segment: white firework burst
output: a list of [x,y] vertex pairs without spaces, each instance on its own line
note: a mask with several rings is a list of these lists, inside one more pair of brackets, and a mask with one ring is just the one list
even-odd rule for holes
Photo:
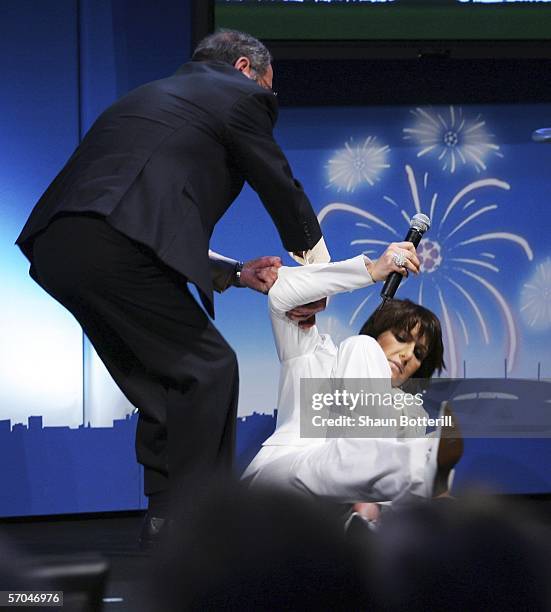
[[[518,346],[518,338],[514,317],[509,305],[491,278],[484,276],[499,274],[500,269],[496,263],[496,255],[487,248],[496,241],[503,241],[519,246],[529,260],[533,259],[532,249],[523,237],[513,233],[500,231],[476,232],[476,220],[493,212],[499,207],[495,204],[482,205],[472,196],[477,195],[481,199],[489,188],[508,191],[511,185],[497,178],[486,178],[469,183],[453,195],[445,207],[438,205],[439,194],[430,189],[428,172],[419,186],[412,166],[406,165],[405,170],[411,197],[411,204],[408,212],[387,195],[384,199],[399,215],[400,224],[391,225],[385,214],[385,221],[361,208],[343,203],[328,204],[319,212],[320,225],[328,215],[338,212],[354,214],[372,222],[355,224],[368,232],[385,230],[389,235],[388,240],[366,237],[352,240],[350,244],[365,249],[376,245],[380,251],[390,242],[400,240],[413,214],[422,212],[432,219],[430,235],[422,241],[418,249],[423,273],[416,298],[419,304],[427,303],[440,314],[447,348],[448,375],[460,376],[457,333],[469,345],[471,338],[481,338],[486,345],[490,345],[492,316],[486,317],[482,305],[488,300],[478,300],[474,292],[475,288],[490,297],[502,315],[505,325],[507,346],[505,350],[508,372],[513,369]],[[366,305],[371,307],[376,289],[367,289],[367,295],[355,309],[349,322],[351,326]],[[548,295],[551,296],[551,261],[546,271]],[[468,315],[473,319],[472,330],[479,328],[481,333],[467,333]],[[551,326],[551,297],[549,296],[547,319]],[[466,201],[470,206],[459,206]],[[450,226],[451,218],[455,224]]]
[[479,172],[487,169],[486,161],[489,155],[503,156],[498,145],[493,142],[493,135],[487,131],[485,122],[480,114],[473,118],[464,117],[462,108],[449,105],[447,112],[441,112],[428,108],[417,108],[411,111],[416,120],[413,127],[404,128],[404,139],[415,141],[420,148],[416,157],[435,156],[441,164],[442,170],[447,171],[453,174],[459,166],[471,165]]
[[535,272],[530,280],[523,287],[521,294],[521,311],[524,319],[529,326],[537,330],[547,329],[551,327],[551,259],[548,258],[542,263],[537,266]]
[[417,253],[420,263],[420,271],[426,273],[431,274],[437,271],[442,263],[442,250],[440,245],[438,242],[428,239],[424,239],[417,249]]
[[360,145],[354,145],[353,139],[346,143],[344,148],[337,151],[327,164],[329,179],[328,187],[333,186],[339,191],[354,192],[359,185],[366,183],[372,186],[380,179],[380,175],[383,170],[389,167],[388,156],[390,149],[388,145],[378,145],[376,137],[370,136]]

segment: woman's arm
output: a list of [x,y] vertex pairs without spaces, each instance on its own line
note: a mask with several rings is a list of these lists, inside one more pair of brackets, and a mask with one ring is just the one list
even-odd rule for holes
[[289,359],[313,352],[322,341],[316,326],[306,329],[301,328],[287,317],[286,313],[297,306],[339,293],[369,286],[374,282],[367,269],[367,265],[372,263],[369,259],[361,255],[351,259],[334,263],[312,264],[302,267],[283,267],[278,270],[278,279],[269,291],[269,305],[276,346],[280,361],[285,361]]
[[278,270],[278,278],[269,293],[270,312],[279,316],[283,316],[297,306],[318,300],[322,298],[343,292],[350,291],[371,285],[373,281],[367,269],[367,264],[371,261],[362,254],[351,259],[330,263],[312,264],[300,267],[283,267]]
[[[385,279],[390,273],[396,271],[407,277],[408,270],[418,274],[419,262],[413,244],[408,242],[390,244],[378,260],[372,261],[363,254],[351,259],[333,263],[313,264],[298,268],[283,267],[279,269],[278,278],[269,293],[269,306],[276,345],[280,361],[285,361],[295,357],[313,352],[322,341],[316,326],[303,330],[285,315],[294,308],[338,293],[350,291],[368,286],[377,281]],[[405,266],[398,266],[394,259],[397,252],[405,257]]]

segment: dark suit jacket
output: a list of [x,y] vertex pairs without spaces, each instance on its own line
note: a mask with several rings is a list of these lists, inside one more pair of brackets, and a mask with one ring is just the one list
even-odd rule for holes
[[32,238],[47,226],[56,215],[71,212],[89,212],[102,215],[117,230],[152,249],[163,262],[186,277],[198,287],[206,307],[213,315],[212,286],[208,258],[208,245],[214,226],[240,192],[245,180],[256,190],[277,228],[287,251],[309,250],[321,237],[321,230],[311,206],[299,182],[294,179],[285,157],[273,138],[272,130],[277,117],[276,97],[226,63],[217,62],[191,62],[181,67],[175,75],[137,88],[110,107],[99,117],[65,166],[36,205],[16,242],[32,263]]

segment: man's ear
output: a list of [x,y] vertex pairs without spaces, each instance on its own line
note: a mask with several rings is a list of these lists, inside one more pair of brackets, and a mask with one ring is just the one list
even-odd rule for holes
[[234,64],[234,68],[235,68],[249,77],[251,70],[251,63],[249,59],[245,56],[240,56]]

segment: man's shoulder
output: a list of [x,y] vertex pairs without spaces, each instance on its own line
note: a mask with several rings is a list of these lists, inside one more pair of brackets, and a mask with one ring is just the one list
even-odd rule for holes
[[274,95],[263,89],[252,80],[243,75],[230,65],[219,62],[187,62],[172,75],[155,81],[151,81],[129,92],[110,107],[107,111],[116,113],[127,108],[141,108],[145,113],[158,108],[177,109],[182,105],[206,113],[218,121],[231,121],[232,116],[240,122],[244,117],[248,123],[256,121],[261,123],[267,115],[273,126],[277,117],[277,108]]
[[238,94],[245,95],[253,93],[259,89],[258,85],[227,63],[216,61],[206,61],[196,62],[192,61],[183,65],[172,75],[167,79],[183,83],[192,83],[197,85],[212,86],[227,89],[234,91]]
[[240,104],[246,107],[251,107],[251,112],[254,112],[255,108],[271,110],[275,103],[275,96],[270,92],[262,88],[253,80],[243,74],[227,63],[216,61],[207,61],[195,62],[191,61],[181,67],[166,81],[178,85],[184,89],[210,90],[217,96],[212,101],[219,106],[225,102],[232,105]]

